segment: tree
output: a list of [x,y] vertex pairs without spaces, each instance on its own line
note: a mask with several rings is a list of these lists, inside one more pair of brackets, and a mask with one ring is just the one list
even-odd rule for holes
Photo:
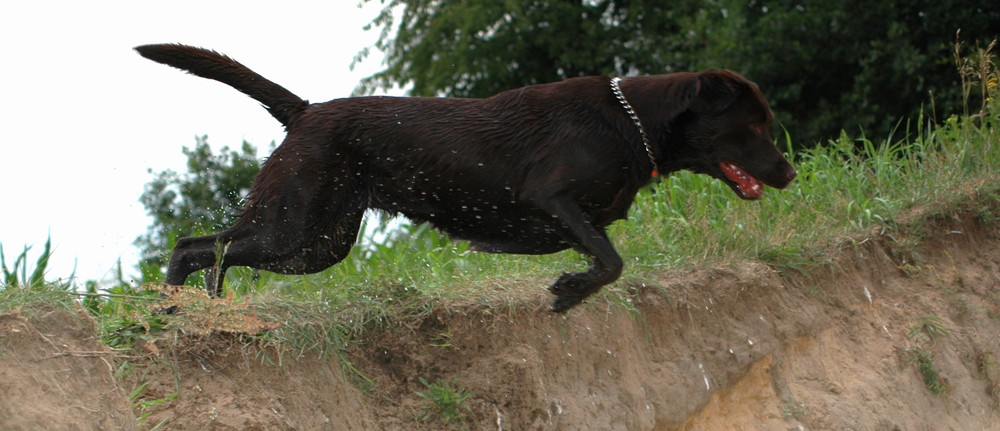
[[[468,2],[459,0],[388,0],[382,12],[368,27],[382,27],[382,34],[374,46],[386,53],[387,69],[364,80],[360,86],[362,93],[398,85],[411,85],[410,94],[417,96],[487,97],[501,91],[530,84],[555,81],[581,75],[670,72],[682,65],[683,39],[675,36],[683,27],[681,23],[701,2],[690,0],[672,2],[652,1],[577,1],[555,0],[544,1],[522,0]],[[394,13],[396,8],[402,8],[397,24]],[[365,50],[357,60],[361,60],[368,54]]]
[[992,0],[909,0],[903,1],[733,0],[728,2],[729,20],[739,23],[729,28],[719,19],[699,30],[703,42],[697,67],[737,67],[762,87],[779,119],[795,136],[808,142],[834,137],[842,130],[882,138],[909,119],[914,121],[922,111],[928,117],[937,114],[938,118],[963,111],[960,78],[953,60],[956,31],[960,28],[964,42],[984,45],[1000,35],[1000,6]]
[[869,135],[885,136],[902,117],[914,116],[933,99],[938,116],[960,111],[960,87],[951,54],[955,31],[960,27],[965,41],[983,44],[1000,35],[1000,9],[994,0],[893,0],[889,1],[763,0],[656,1],[650,0],[508,0],[501,2],[471,2],[455,0],[386,0],[384,10],[369,26],[383,28],[375,47],[386,53],[386,69],[362,81],[361,93],[394,86],[410,86],[411,95],[432,96],[486,97],[503,90],[580,75],[609,74],[653,74],[709,68],[727,68],[740,71],[759,84],[771,102],[777,118],[799,142],[810,143],[837,135],[842,128],[853,132],[861,128]]
[[136,242],[142,253],[140,265],[144,281],[161,280],[167,256],[177,238],[185,236],[202,235],[225,229],[234,222],[242,203],[260,166],[255,147],[244,141],[240,152],[222,146],[219,154],[214,154],[207,141],[207,136],[197,137],[194,148],[183,147],[182,151],[187,158],[187,172],[182,174],[169,170],[157,173],[152,181],[146,185],[140,200],[153,220],[146,233],[138,237]]

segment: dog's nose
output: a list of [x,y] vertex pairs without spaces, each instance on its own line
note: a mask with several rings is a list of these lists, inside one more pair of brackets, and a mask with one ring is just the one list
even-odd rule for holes
[[787,164],[785,170],[785,179],[789,182],[790,182],[796,178],[797,174],[797,173],[793,166],[789,164]]

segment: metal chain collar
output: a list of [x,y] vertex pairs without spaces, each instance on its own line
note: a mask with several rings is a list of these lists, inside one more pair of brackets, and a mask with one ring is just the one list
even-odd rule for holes
[[658,168],[653,151],[647,133],[635,111],[625,97],[621,89],[620,84],[623,78],[615,77],[610,80],[610,85],[613,93],[638,129],[641,139],[647,153],[649,159],[652,165],[652,171],[651,176],[658,176]]

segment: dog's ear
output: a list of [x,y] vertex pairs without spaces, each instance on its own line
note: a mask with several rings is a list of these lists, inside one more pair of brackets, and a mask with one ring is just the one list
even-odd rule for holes
[[691,108],[692,101],[697,97],[699,86],[698,73],[680,72],[666,75],[651,75],[630,77],[622,83],[622,88],[626,96],[640,115],[658,119],[666,124],[672,121],[681,114]]
[[723,70],[710,70],[698,74],[696,94],[690,104],[690,108],[694,113],[705,114],[717,113],[724,110],[737,100],[742,91],[741,86],[747,80],[734,72]]
[[674,106],[668,118],[673,118],[685,111],[692,108],[692,105],[699,95],[701,86],[698,74],[684,74],[679,76],[678,80],[675,84],[668,87],[664,96],[664,100],[673,101]]

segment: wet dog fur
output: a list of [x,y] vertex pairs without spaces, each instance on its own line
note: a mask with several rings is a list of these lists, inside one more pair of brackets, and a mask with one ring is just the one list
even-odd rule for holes
[[[263,164],[236,223],[224,231],[210,235],[179,239],[171,255],[165,284],[182,285],[193,271],[206,269],[207,291],[218,296],[227,267],[246,266],[288,275],[320,272],[344,259],[355,242],[364,212],[370,208],[401,214],[417,222],[428,222],[454,239],[467,240],[474,250],[497,253],[546,254],[572,248],[592,259],[588,271],[562,274],[549,288],[555,296],[551,311],[564,312],[619,277],[624,265],[604,229],[614,221],[625,218],[638,190],[651,181],[653,167],[635,124],[611,90],[609,77],[591,76],[509,90],[488,98],[354,97],[311,104],[232,59],[211,50],[173,44],[137,46],[141,56],[230,85],[260,102],[286,128],[287,136]],[[723,69],[702,72],[630,77],[621,81],[621,89],[646,129],[660,175],[683,169],[706,174],[725,182],[743,199],[757,199],[763,191],[762,184],[782,189],[797,175],[774,145],[770,132],[773,115],[757,86],[737,73]]]

